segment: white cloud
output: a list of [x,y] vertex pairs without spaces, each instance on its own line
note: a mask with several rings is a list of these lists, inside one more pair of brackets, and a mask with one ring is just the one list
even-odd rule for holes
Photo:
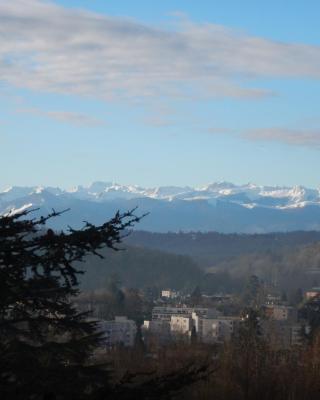
[[22,108],[15,111],[21,113],[31,114],[42,117],[46,117],[57,121],[71,124],[79,126],[94,126],[103,125],[104,121],[97,119],[86,114],[76,112],[64,111],[50,111],[42,110],[38,108]]
[[270,95],[265,89],[252,87],[249,78],[270,77],[320,78],[320,47],[303,44],[283,43],[252,36],[212,24],[196,24],[185,20],[177,26],[175,30],[152,27],[133,20],[105,16],[85,11],[68,9],[50,2],[35,0],[12,0],[0,2],[0,80],[15,86],[44,91],[85,95],[105,99],[123,98],[132,99],[151,96],[172,96],[176,97],[207,96],[224,96],[240,98],[258,98]]
[[247,132],[243,133],[243,137],[250,140],[261,141],[265,141],[280,142],[286,144],[300,146],[305,146],[313,148],[316,147],[316,148],[320,147],[320,129],[297,129],[279,128],[275,127],[270,129],[264,128],[252,130]]

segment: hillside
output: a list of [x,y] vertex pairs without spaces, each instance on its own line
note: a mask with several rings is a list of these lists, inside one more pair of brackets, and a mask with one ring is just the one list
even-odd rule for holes
[[241,287],[250,275],[255,274],[269,287],[273,287],[280,292],[286,292],[289,296],[293,296],[299,288],[305,290],[314,286],[320,286],[320,242],[302,246],[279,249],[274,252],[269,252],[246,254],[235,257],[218,263],[213,267],[206,270],[211,278],[224,276],[224,282],[231,287]]
[[[124,251],[115,252],[108,249],[103,251],[104,259],[89,257],[80,267],[88,272],[81,277],[83,289],[91,289],[104,288],[111,276],[116,275],[124,287],[144,288],[157,286],[159,289],[168,287],[177,289],[190,291],[199,285],[202,291],[209,294],[219,292],[241,292],[245,286],[248,278],[251,274],[255,274],[268,286],[274,287],[281,292],[286,291],[290,297],[300,288],[304,289],[320,284],[320,242],[315,242],[320,233],[308,232],[298,232],[287,234],[257,235],[223,235],[214,233],[206,234],[152,234],[144,232],[133,232],[123,243]],[[173,254],[172,251],[184,253],[184,255]],[[146,247],[157,246],[162,250]]]
[[105,258],[103,260],[93,256],[88,257],[85,262],[79,265],[80,269],[87,271],[81,278],[83,289],[94,289],[106,287],[108,279],[115,274],[125,287],[143,288],[155,286],[161,288],[192,289],[196,283],[202,277],[203,273],[192,259],[186,256],[167,254],[157,250],[153,250],[124,246],[125,250],[116,252],[112,250],[106,249],[101,252]]
[[132,231],[130,235],[124,240],[126,244],[164,251],[170,253],[190,256],[203,268],[211,267],[221,262],[243,255],[259,253],[285,251],[299,246],[311,244],[320,241],[320,232],[307,232],[301,231],[285,233],[256,234],[252,235],[242,234],[223,234],[215,232],[201,233],[203,232],[183,233],[153,233],[145,231]]

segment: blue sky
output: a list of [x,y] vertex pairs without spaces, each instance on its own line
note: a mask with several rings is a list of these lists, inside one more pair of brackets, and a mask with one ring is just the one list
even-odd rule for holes
[[320,32],[318,20],[320,5],[318,1],[222,1],[164,0],[160,2],[140,1],[73,0],[49,2],[38,0],[13,0],[0,3],[0,161],[1,174],[0,188],[9,185],[49,185],[67,187],[99,180],[147,186],[168,185],[199,185],[220,180],[242,183],[251,182],[270,185],[292,185],[319,186],[320,156]]

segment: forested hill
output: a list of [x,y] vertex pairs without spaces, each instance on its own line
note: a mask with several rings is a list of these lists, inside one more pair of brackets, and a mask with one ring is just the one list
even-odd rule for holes
[[[120,281],[122,286],[129,288],[148,288],[155,287],[159,289],[168,288],[190,291],[199,286],[204,293],[210,294],[220,292],[230,293],[242,291],[250,275],[255,274],[264,282],[271,285],[276,283],[279,290],[285,292],[292,297],[299,288],[305,289],[320,284],[320,242],[313,243],[316,236],[305,233],[301,236],[298,232],[294,234],[272,235],[256,235],[252,236],[240,235],[201,234],[203,241],[199,240],[198,233],[191,239],[186,234],[176,235],[160,235],[161,238],[173,238],[171,245],[186,236],[186,248],[179,244],[186,254],[189,245],[189,252],[195,251],[198,255],[194,258],[201,258],[201,248],[207,249],[206,256],[212,260],[211,267],[200,269],[195,261],[190,256],[167,253],[163,251],[134,246],[123,243],[125,250],[116,252],[107,248],[101,252],[105,258],[89,257],[78,266],[87,272],[81,277],[81,288],[87,290],[106,289],[111,278],[116,277]],[[217,235],[220,241],[211,239]],[[135,235],[131,235],[130,240],[135,239]],[[196,245],[192,249],[193,241]]]
[[126,244],[152,249],[156,249],[170,253],[190,256],[201,266],[205,268],[226,260],[245,254],[272,252],[276,252],[303,245],[307,245],[320,241],[320,232],[314,231],[300,231],[284,233],[256,234],[251,235],[247,234],[223,234],[215,232],[201,233],[203,232],[183,233],[153,233],[145,231],[133,231],[125,240]]
[[114,275],[118,278],[122,285],[126,287],[141,288],[156,286],[159,288],[192,289],[196,283],[200,280],[204,274],[190,257],[171,254],[167,254],[163,252],[156,250],[137,248],[129,246],[121,246],[126,249],[118,252],[109,249],[105,249],[100,252],[104,257],[103,259],[93,256],[87,257],[85,263],[79,264],[80,269],[87,271],[81,278],[82,284],[82,288],[88,290],[107,287],[108,280]]

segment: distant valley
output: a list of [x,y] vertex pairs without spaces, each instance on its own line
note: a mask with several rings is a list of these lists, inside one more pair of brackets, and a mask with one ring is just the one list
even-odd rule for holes
[[125,287],[144,288],[155,286],[159,289],[167,287],[189,291],[199,286],[204,293],[211,294],[217,292],[229,293],[242,291],[250,274],[255,274],[268,285],[276,284],[279,291],[284,290],[289,294],[294,294],[298,288],[306,289],[311,286],[320,284],[320,232],[298,232],[256,235],[207,233],[169,233],[165,234],[142,231],[133,231],[120,246],[124,251],[115,252],[109,249],[101,251],[105,258],[101,259],[93,256],[87,258],[85,263],[79,266],[88,272],[81,278],[83,288],[91,290],[98,288],[105,288],[109,280],[114,274]]

